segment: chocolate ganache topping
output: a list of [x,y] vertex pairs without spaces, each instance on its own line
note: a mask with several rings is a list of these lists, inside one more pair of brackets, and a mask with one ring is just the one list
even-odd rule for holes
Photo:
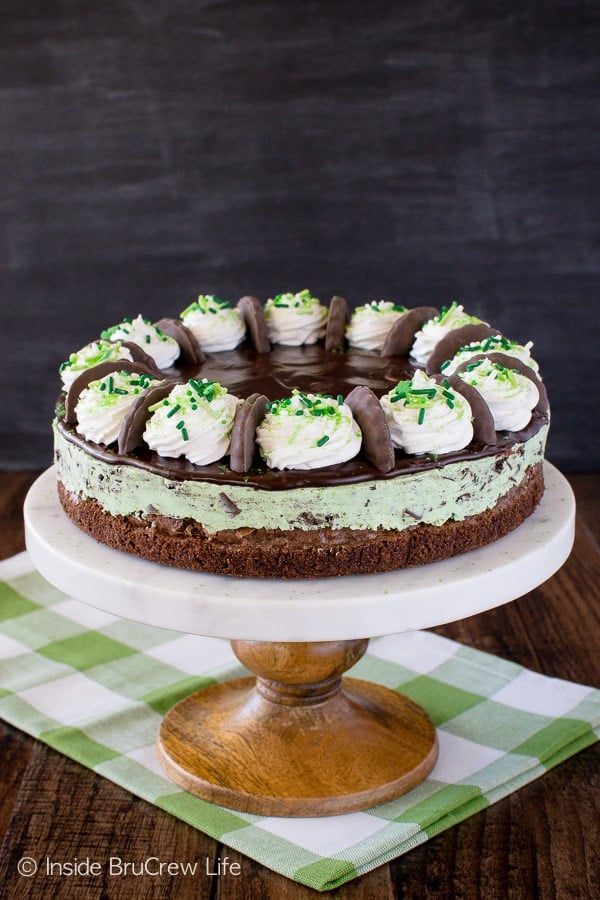
[[[240,484],[271,491],[307,486],[322,486],[396,477],[402,473],[437,468],[447,464],[495,455],[534,435],[550,418],[544,387],[540,391],[542,401],[536,406],[526,427],[517,432],[495,432],[490,426],[490,412],[480,394],[471,405],[474,436],[468,446],[453,452],[412,454],[391,447],[383,416],[372,406],[399,384],[409,382],[417,370],[436,368],[435,364],[413,360],[405,350],[413,344],[416,332],[438,311],[431,307],[407,310],[394,326],[395,332],[382,350],[370,351],[349,347],[341,335],[348,316],[346,300],[335,297],[333,329],[329,329],[329,339],[299,346],[268,345],[261,307],[254,297],[239,303],[248,327],[245,339],[237,348],[207,353],[200,345],[192,347],[190,330],[175,320],[161,319],[162,329],[180,343],[182,351],[174,364],[160,372],[160,377],[173,385],[195,379],[219,384],[240,401],[231,454],[209,465],[194,465],[182,457],[166,459],[143,443],[143,415],[149,404],[140,403],[135,417],[124,428],[119,444],[103,445],[86,440],[78,431],[75,413],[77,398],[86,385],[109,370],[106,364],[100,374],[92,367],[79,375],[75,385],[60,398],[57,410],[57,428],[66,439],[85,448],[86,452],[110,463],[134,466],[177,479]],[[292,392],[346,399],[356,411],[355,417],[364,434],[360,453],[345,462],[308,470],[270,470],[260,455],[250,432],[258,428],[266,403],[290,396]],[[117,368],[136,372],[146,367],[122,359]],[[434,352],[432,362],[443,362],[447,354]],[[463,345],[461,340],[446,341],[446,346]],[[253,409],[257,394],[262,399],[258,407]],[[437,368],[436,383],[444,381]],[[502,361],[507,365],[514,363],[508,358]],[[455,389],[459,379],[451,379]]]

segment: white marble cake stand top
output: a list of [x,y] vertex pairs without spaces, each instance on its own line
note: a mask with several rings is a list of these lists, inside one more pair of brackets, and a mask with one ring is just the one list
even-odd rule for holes
[[47,580],[70,596],[110,613],[136,621],[188,633],[232,639],[271,641],[322,641],[372,637],[435,626],[488,610],[523,595],[550,577],[566,560],[573,544],[575,501],[567,481],[551,464],[545,463],[546,492],[536,512],[513,533],[486,547],[446,561],[390,573],[314,580],[244,579],[180,570],[142,560],[102,545],[76,528],[64,513],[57,497],[55,469],[47,469],[31,488],[24,507],[27,546],[35,566]]

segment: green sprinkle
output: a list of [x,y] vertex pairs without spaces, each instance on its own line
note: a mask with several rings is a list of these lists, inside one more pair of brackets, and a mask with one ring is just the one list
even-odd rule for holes
[[184,426],[181,430],[182,437],[184,441],[188,441],[189,439],[189,435],[187,431]]
[[269,307],[286,308],[292,307],[298,309],[309,309],[318,304],[318,299],[314,297],[308,289],[306,289],[295,294],[290,292],[276,295],[271,299],[267,301],[267,316]]
[[297,410],[295,413],[296,416],[302,416],[304,413],[304,411],[300,409],[301,410]]
[[339,406],[343,405],[343,397],[340,393],[337,397],[337,402]]
[[209,381],[208,380],[202,381],[195,379],[191,379],[189,382],[190,385],[199,396],[211,403],[214,397],[220,395],[224,390],[217,382]]
[[317,446],[321,447],[322,446],[329,441],[329,436],[327,435],[323,435],[317,442]]
[[392,311],[397,312],[406,312],[406,308],[405,306],[388,301],[383,300],[379,301],[374,300],[364,306],[363,309],[370,309],[374,312],[381,313]]
[[200,295],[197,300],[193,302],[180,313],[180,316],[183,320],[190,312],[196,312],[217,314],[221,310],[230,308],[230,303],[221,299],[215,295]]
[[182,430],[185,428],[185,424],[183,420],[181,420],[177,423],[176,427],[178,430]]
[[180,411],[181,407],[178,403],[167,413],[167,418],[169,418],[173,416],[179,411]]
[[145,335],[145,342],[148,344],[152,343],[151,342],[151,336],[149,335]]
[[410,393],[417,396],[417,397],[421,396],[425,396],[429,399],[434,399],[436,394],[435,388],[430,388],[426,389],[412,389]]
[[108,381],[108,394],[113,393],[114,386],[114,382],[113,377],[114,376],[110,375]]
[[424,423],[425,416],[425,412],[426,412],[425,408],[421,408],[419,412],[418,420],[418,424],[421,425]]
[[120,395],[127,395],[128,393],[129,392],[125,389],[119,388],[114,388],[114,389],[112,393]]
[[448,367],[451,363],[451,360],[445,360],[440,366],[440,371],[442,371]]

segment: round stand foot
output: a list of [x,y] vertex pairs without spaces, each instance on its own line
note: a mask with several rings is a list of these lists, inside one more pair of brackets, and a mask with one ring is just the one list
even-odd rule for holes
[[437,757],[437,741],[434,727],[424,711],[407,698],[377,684],[340,676],[366,651],[367,639],[335,642],[297,643],[231,642],[237,657],[259,677],[239,679],[204,689],[179,702],[164,718],[158,738],[159,756],[170,778],[192,794],[231,808],[262,815],[319,816],[349,812],[393,799],[419,784],[432,769]]

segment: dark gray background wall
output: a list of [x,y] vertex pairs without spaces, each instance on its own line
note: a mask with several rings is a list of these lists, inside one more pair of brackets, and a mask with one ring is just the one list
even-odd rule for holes
[[600,6],[597,2],[338,2],[168,2],[109,0],[99,3],[5,0],[0,10],[0,294],[2,306],[0,466],[18,468],[45,466],[51,460],[50,421],[58,388],[57,365],[71,352],[126,315],[175,316],[201,291],[232,299],[309,287],[324,299],[341,292],[355,305],[383,297],[414,305],[458,301],[514,338],[534,339],[554,408],[550,458],[566,470],[598,467],[597,321],[599,312]]

